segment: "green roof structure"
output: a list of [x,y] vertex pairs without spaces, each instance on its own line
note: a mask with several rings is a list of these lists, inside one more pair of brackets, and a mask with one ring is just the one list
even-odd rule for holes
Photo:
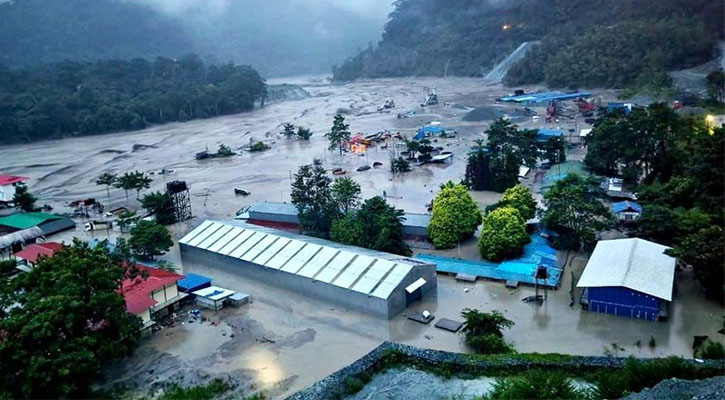
[[51,220],[62,219],[63,217],[53,214],[38,212],[31,212],[27,213],[17,213],[4,217],[0,218],[0,225],[20,229],[26,229],[37,226],[43,223]]

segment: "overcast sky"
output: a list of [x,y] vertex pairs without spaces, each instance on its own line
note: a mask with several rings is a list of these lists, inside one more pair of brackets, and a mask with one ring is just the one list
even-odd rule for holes
[[[384,21],[392,9],[392,0],[270,0],[270,5],[278,2],[282,4],[288,1],[294,2],[309,6],[312,10],[321,7],[330,7],[343,9],[357,14],[364,17]],[[160,10],[170,15],[180,15],[190,10],[204,10],[211,15],[216,14],[223,13],[231,2],[243,2],[246,0],[126,0],[150,6]]]

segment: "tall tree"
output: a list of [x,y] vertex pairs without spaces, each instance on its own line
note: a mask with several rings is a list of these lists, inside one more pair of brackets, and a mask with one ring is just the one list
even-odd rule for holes
[[31,212],[35,210],[35,203],[37,199],[33,194],[29,192],[27,186],[22,182],[15,185],[15,192],[13,197],[13,201],[17,207],[26,212]]
[[294,137],[295,135],[295,127],[293,124],[289,123],[285,123],[283,127],[282,135],[286,137],[284,138],[290,139]]
[[468,154],[465,176],[465,181],[472,189],[477,191],[486,190],[491,190],[493,187],[491,178],[490,163],[490,158],[484,145],[482,140],[477,140],[475,148]]
[[534,218],[536,214],[537,204],[530,189],[518,183],[516,186],[506,189],[500,201],[486,209],[487,213],[498,208],[511,207],[519,211],[520,215],[524,222]]
[[463,185],[453,183],[449,181],[441,189],[434,200],[432,216],[428,229],[428,235],[437,249],[453,248],[457,242],[468,237],[472,236],[482,219],[481,213],[477,205]]
[[3,278],[0,300],[0,329],[3,338],[0,343],[0,395],[10,398],[82,398],[91,396],[90,384],[104,366],[129,354],[137,345],[141,327],[140,319],[126,313],[124,298],[117,292],[127,272],[121,264],[115,261],[104,246],[91,247],[76,239],[73,244],[56,253],[50,258],[44,258],[29,272],[11,279]]
[[496,262],[503,260],[505,258],[515,256],[522,253],[525,245],[530,242],[530,238],[526,231],[526,226],[522,217],[517,209],[510,207],[502,207],[487,213],[483,218],[481,235],[479,239],[479,249],[482,257],[488,260]]
[[128,200],[128,191],[132,190],[136,187],[137,183],[137,175],[131,172],[127,172],[117,178],[114,184],[114,187],[124,190],[126,196],[126,200]]
[[531,167],[536,166],[537,155],[536,130],[521,130],[506,119],[500,118],[493,123],[485,132],[488,137],[486,149],[490,158],[489,169],[491,176],[493,190],[501,192],[518,183],[519,168],[523,165]]
[[111,173],[105,172],[98,177],[96,181],[96,184],[106,186],[107,194],[109,200],[110,202],[110,187],[113,186],[117,179],[116,175]]
[[173,241],[168,230],[163,226],[151,221],[141,220],[130,231],[131,236],[128,243],[134,254],[143,260],[153,260],[155,256],[165,254],[173,245]]
[[156,216],[156,220],[159,224],[166,225],[176,222],[176,218],[174,210],[173,200],[169,194],[160,192],[152,192],[144,195],[141,200],[141,204],[150,214],[154,214]]
[[329,140],[329,149],[332,150],[338,149],[339,151],[340,157],[342,157],[342,151],[345,143],[349,141],[351,137],[351,133],[349,130],[349,125],[344,123],[345,119],[341,114],[335,114],[334,119],[333,126],[329,132],[324,135]]
[[358,206],[360,202],[360,194],[361,192],[360,185],[351,178],[347,177],[343,177],[341,178],[336,178],[331,187],[332,198],[335,205],[339,212],[344,214],[352,210]]
[[300,167],[298,171],[294,176],[291,189],[291,199],[297,210],[301,226],[304,231],[313,235],[322,237],[326,237],[329,232],[329,228],[335,212],[331,188],[331,179],[327,176],[327,172],[319,165],[306,165]]
[[557,181],[553,187],[544,195],[544,210],[542,214],[542,222],[546,227],[559,231],[561,235],[558,247],[567,247],[578,248],[580,245],[590,249],[595,243],[597,233],[610,227],[613,222],[613,217],[610,211],[598,198],[602,195],[597,180],[590,180],[576,174],[569,174],[564,179]]

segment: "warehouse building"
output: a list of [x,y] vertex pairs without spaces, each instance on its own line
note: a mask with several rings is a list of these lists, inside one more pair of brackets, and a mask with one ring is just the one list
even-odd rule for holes
[[198,265],[213,269],[217,268],[318,299],[338,304],[364,313],[390,318],[402,311],[409,305],[435,289],[437,284],[434,264],[400,256],[341,244],[246,223],[241,221],[221,222],[207,220],[189,233],[179,241],[182,260],[185,266]]
[[[245,220],[253,224],[291,231],[295,231],[299,230],[299,221],[296,208],[293,204],[276,202],[260,202],[252,205],[235,219],[240,220]],[[431,216],[428,214],[404,213],[402,222],[403,234],[411,236],[427,237],[427,231]]]
[[652,321],[666,319],[669,315],[669,307],[672,300],[676,259],[664,253],[668,247],[637,238],[609,240],[598,242],[576,286],[584,289],[580,301],[583,307],[591,311]]

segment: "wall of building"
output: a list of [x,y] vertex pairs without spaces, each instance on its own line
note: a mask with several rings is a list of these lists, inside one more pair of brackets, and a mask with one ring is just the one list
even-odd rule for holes
[[435,265],[423,265],[420,273],[413,272],[416,268],[404,279],[387,300],[371,296],[331,284],[313,280],[305,277],[261,266],[238,259],[181,244],[180,249],[182,261],[185,269],[195,270],[213,276],[213,269],[221,269],[228,272],[300,293],[307,296],[339,305],[365,313],[387,318],[391,318],[406,308],[405,293],[405,287],[422,276],[429,283],[423,288],[424,294],[436,288],[435,271]]
[[142,322],[144,325],[150,322],[151,320],[150,312],[149,309],[147,309],[137,314],[136,315],[141,318]]
[[256,220],[278,222],[295,224],[299,224],[299,220],[296,214],[275,213],[259,212],[251,210],[249,212],[249,218]]
[[589,303],[588,308],[591,311],[652,321],[657,321],[660,309],[659,305],[662,300],[657,298],[637,291],[622,287],[590,287],[588,290],[588,299]]

